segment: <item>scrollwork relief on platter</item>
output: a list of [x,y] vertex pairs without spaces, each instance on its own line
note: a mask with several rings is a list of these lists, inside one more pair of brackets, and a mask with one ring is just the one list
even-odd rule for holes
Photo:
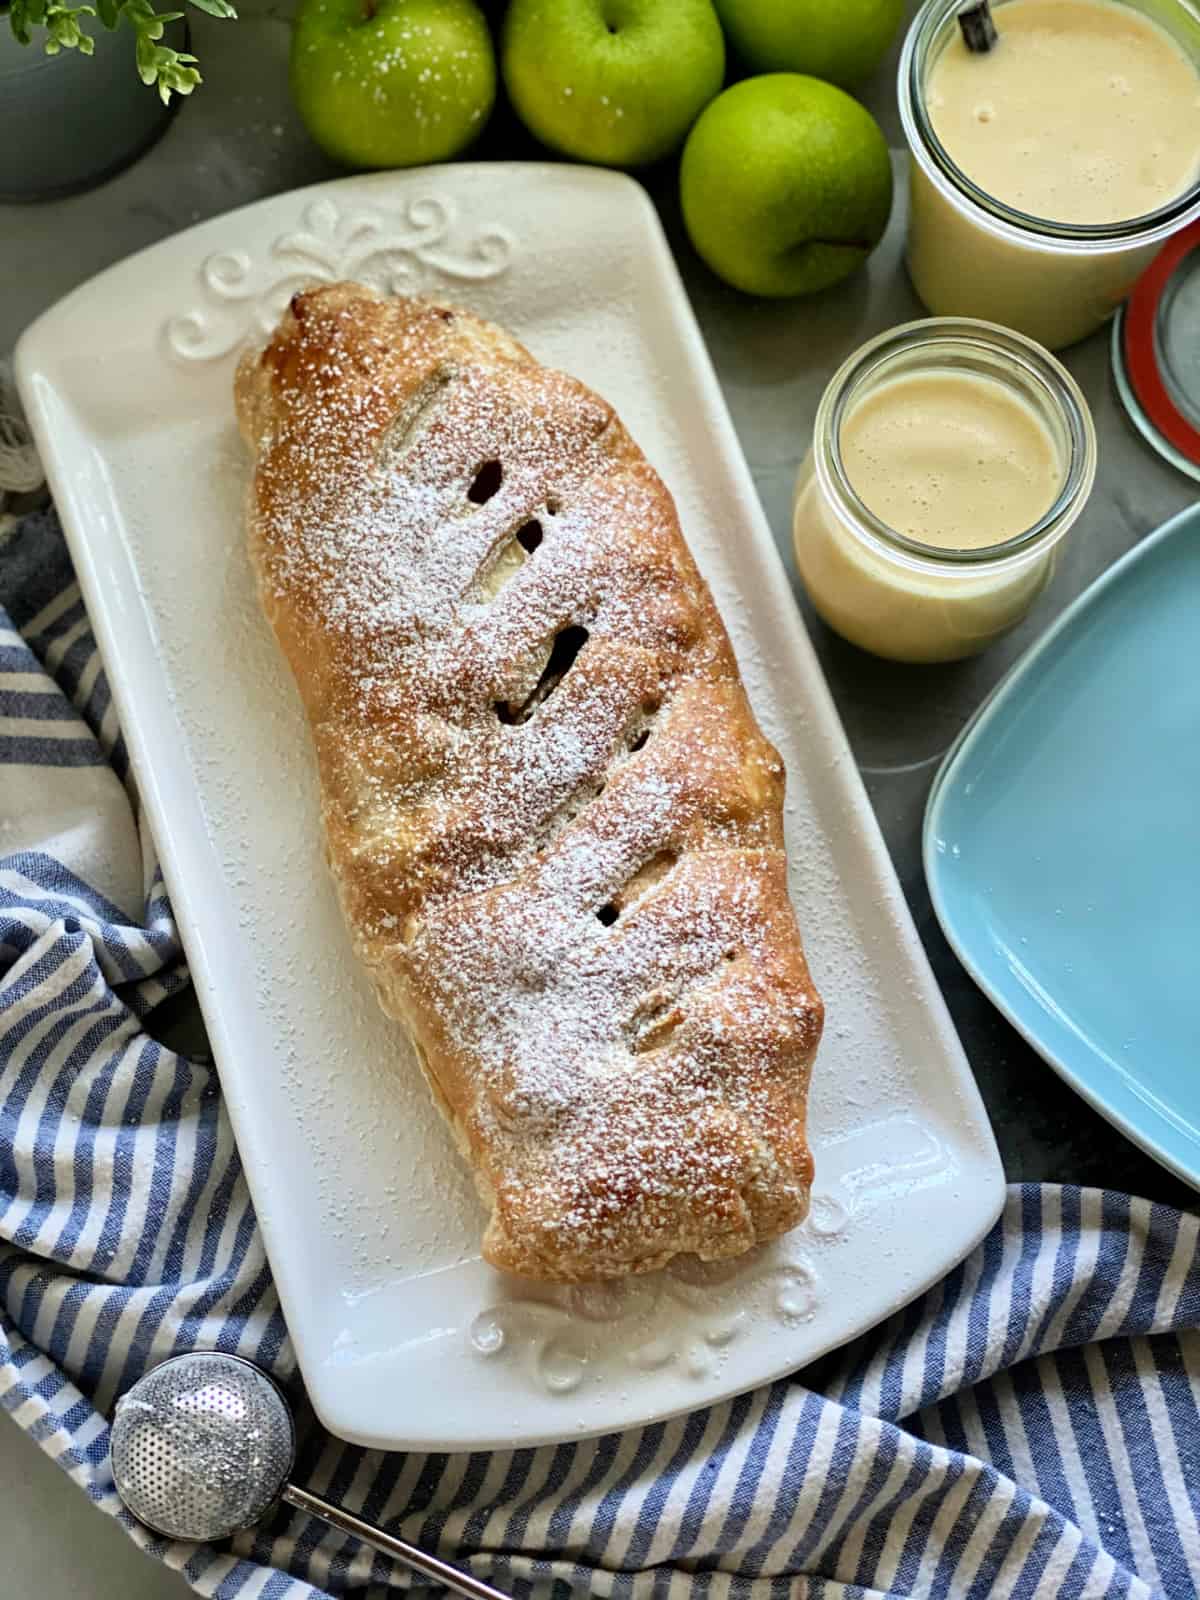
[[517,246],[512,232],[500,222],[475,223],[461,216],[457,201],[429,191],[395,209],[361,206],[345,210],[326,195],[308,202],[297,227],[278,235],[261,257],[244,250],[219,251],[205,258],[198,268],[200,295],[198,302],[166,323],[163,336],[170,355],[183,363],[215,361],[229,355],[248,340],[264,336],[274,327],[294,292],[307,287],[351,278],[387,293],[425,292],[449,285],[493,278],[507,270]]

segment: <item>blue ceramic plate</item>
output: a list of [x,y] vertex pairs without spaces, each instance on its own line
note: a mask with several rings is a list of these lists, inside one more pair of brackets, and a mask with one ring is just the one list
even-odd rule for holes
[[1200,511],[1199,505],[1175,517],[1112,567],[1078,599],[1000,684],[948,754],[933,788],[925,818],[924,859],[933,905],[948,939],[972,977],[1037,1050],[1095,1108],[1179,1176],[1200,1188]]

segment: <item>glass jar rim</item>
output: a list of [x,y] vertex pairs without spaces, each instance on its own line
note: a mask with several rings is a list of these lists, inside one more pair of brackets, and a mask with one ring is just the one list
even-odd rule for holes
[[[942,317],[914,321],[890,328],[859,347],[833,375],[820,400],[814,426],[814,465],[825,497],[851,529],[879,552],[922,571],[958,575],[1022,564],[1032,555],[1053,544],[1069,529],[1089,495],[1096,471],[1096,444],[1093,421],[1085,398],[1071,374],[1042,346],[1009,328],[974,318]],[[868,507],[851,484],[841,456],[840,425],[855,394],[872,373],[903,349],[924,347],[935,360],[938,348],[973,345],[1006,359],[1059,411],[1069,443],[1069,457],[1061,486],[1051,506],[1029,529],[988,546],[948,548],[930,545],[891,528]]]
[[898,96],[901,119],[910,151],[937,186],[976,207],[992,227],[1051,249],[1066,242],[1086,251],[1147,244],[1168,236],[1178,227],[1200,215],[1200,175],[1182,193],[1156,210],[1114,223],[1073,224],[1035,216],[1006,204],[977,185],[955,162],[938,137],[927,114],[922,76],[925,59],[938,30],[957,12],[962,0],[924,0],[906,35],[898,71]]

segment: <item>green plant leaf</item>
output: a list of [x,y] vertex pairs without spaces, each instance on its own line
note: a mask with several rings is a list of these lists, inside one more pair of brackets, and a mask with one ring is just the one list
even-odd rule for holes
[[[95,16],[95,9],[89,4],[75,6],[61,5],[52,0],[47,7],[45,25],[48,34],[47,49],[49,53],[57,53],[57,49],[79,49],[84,55],[92,53],[93,43],[81,28],[79,19],[84,16]],[[53,52],[48,50],[51,40],[56,48]]]
[[16,0],[9,12],[9,22],[12,33],[19,43],[23,45],[29,45],[32,37],[25,9],[20,0]]
[[[43,49],[52,56],[71,48],[88,57],[94,53],[94,40],[81,26],[82,17],[97,17],[104,28],[113,29],[125,21],[134,33],[136,70],[143,84],[156,88],[165,104],[173,93],[187,96],[202,81],[195,56],[159,44],[166,24],[183,18],[184,11],[155,12],[153,0],[96,0],[92,3],[73,5],[55,0],[0,0],[0,9],[7,10],[12,33],[21,45],[31,44],[34,30],[44,29]],[[191,0],[202,10],[218,18],[236,18],[236,12],[229,0]]]
[[172,59],[160,63],[160,73],[158,83],[159,92],[164,104],[169,103],[170,93],[174,92],[187,96],[201,80],[198,70],[191,64],[196,58],[168,50],[160,53]]
[[135,56],[138,73],[145,85],[152,86],[157,82],[158,74],[155,45],[150,37],[139,31],[136,39]]
[[139,39],[144,37],[154,40],[160,38],[163,30],[163,19],[156,14],[149,0],[120,0],[121,10],[134,29]]

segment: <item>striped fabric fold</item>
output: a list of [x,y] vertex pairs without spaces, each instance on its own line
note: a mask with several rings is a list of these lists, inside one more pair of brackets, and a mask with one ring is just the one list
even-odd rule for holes
[[154,1038],[157,1006],[187,986],[184,956],[139,806],[103,670],[53,513],[19,522],[0,552],[0,1057],[0,1403],[103,1512],[118,1518],[149,1555],[179,1570],[198,1594],[229,1600],[382,1595],[412,1586],[408,1573],[323,1525],[284,1511],[221,1549],[155,1539],[120,1508],[109,1473],[107,1415],[116,1396],[158,1359],[195,1347],[232,1350],[267,1366],[295,1395],[302,1419],[298,1479],[521,1596],[584,1594],[632,1600],[1021,1596],[1026,1600],[1200,1595],[1200,1241],[1196,1217],[1116,1193],[1046,1185],[1013,1188],[997,1228],[943,1283],[804,1380],[801,1376],[641,1431],[517,1452],[450,1456],[370,1453],[325,1437],[308,1416],[212,1063],[180,1056]]

